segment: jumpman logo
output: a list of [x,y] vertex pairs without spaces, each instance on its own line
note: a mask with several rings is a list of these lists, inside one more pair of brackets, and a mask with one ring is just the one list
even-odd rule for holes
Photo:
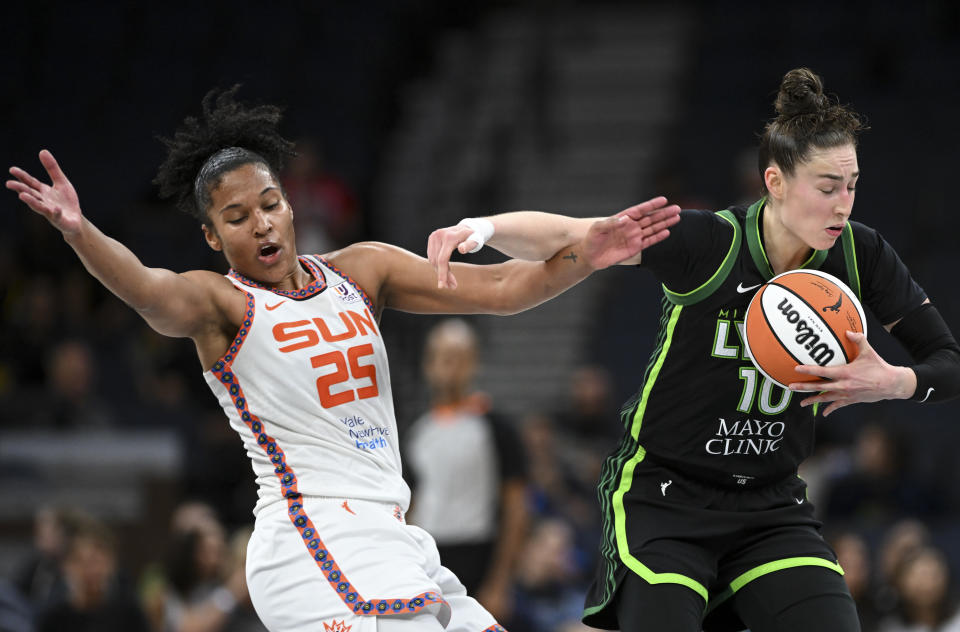
[[666,492],[666,488],[670,486],[672,483],[672,479],[667,481],[660,484],[661,490],[662,495],[665,496]]
[[838,300],[835,304],[823,307],[821,311],[825,312],[828,310],[838,313],[840,309],[842,302],[843,295],[841,294],[838,299]]

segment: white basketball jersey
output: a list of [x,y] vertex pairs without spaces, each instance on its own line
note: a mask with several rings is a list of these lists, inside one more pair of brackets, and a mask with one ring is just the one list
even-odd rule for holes
[[406,512],[411,492],[402,478],[396,425],[386,351],[375,317],[373,304],[360,287],[321,257],[300,257],[300,262],[314,275],[314,282],[298,291],[271,290],[232,271],[227,277],[248,296],[244,321],[230,348],[204,375],[236,431],[240,434],[256,475],[259,498],[254,513],[273,501],[291,501],[301,495],[366,499],[395,503]]

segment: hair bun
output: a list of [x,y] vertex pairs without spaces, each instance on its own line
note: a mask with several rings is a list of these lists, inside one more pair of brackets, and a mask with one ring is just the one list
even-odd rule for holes
[[780,89],[774,104],[780,119],[787,119],[802,115],[816,113],[829,107],[829,99],[824,95],[822,81],[814,72],[807,68],[798,68],[789,71],[783,78]]

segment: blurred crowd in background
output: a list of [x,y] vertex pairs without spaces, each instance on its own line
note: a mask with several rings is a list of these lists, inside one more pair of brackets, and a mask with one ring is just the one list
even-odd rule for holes
[[[261,631],[247,596],[242,569],[256,491],[247,457],[200,377],[201,369],[191,344],[159,336],[87,274],[56,232],[8,195],[0,200],[0,476],[7,509],[0,509],[0,630]],[[209,3],[202,18],[230,26],[213,34],[199,27],[195,8],[171,7],[158,27],[145,9],[31,3],[3,25],[6,43],[19,51],[15,83],[31,96],[3,100],[1,113],[20,124],[3,130],[2,159],[36,171],[35,150],[50,145],[77,186],[85,209],[105,232],[125,243],[149,265],[225,270],[221,257],[204,246],[196,222],[158,201],[148,183],[161,151],[133,112],[142,108],[151,124],[170,131],[211,85],[243,81],[247,95],[284,96],[299,155],[285,170],[282,182],[296,212],[300,252],[324,252],[366,237],[390,241],[371,222],[378,149],[396,116],[399,84],[429,70],[431,42],[449,29],[470,29],[490,10],[523,3],[495,2],[458,12],[440,2],[371,2],[367,12],[346,2],[278,9],[275,24],[249,18],[253,3]],[[617,300],[601,307],[580,366],[570,374],[566,398],[516,416],[497,415],[510,447],[491,444],[501,462],[489,472],[487,531],[450,539],[450,559],[470,559],[475,545],[493,560],[506,523],[519,538],[507,567],[471,569],[471,586],[511,632],[569,632],[586,629],[578,622],[601,536],[595,485],[602,460],[620,438],[619,405],[636,385],[655,331],[630,320],[641,309],[655,315],[654,299],[610,290]],[[819,425],[816,452],[802,471],[868,631],[960,630],[960,483],[958,408],[952,403],[936,407],[897,405],[860,406],[838,413]],[[865,98],[853,101],[878,128],[894,119],[894,103],[907,112],[897,128],[876,129],[864,142],[863,219],[882,228],[958,333],[960,309],[947,255],[955,257],[956,222],[946,191],[957,164],[958,133],[950,111],[960,93],[955,63],[960,59],[960,14],[950,2],[917,3],[905,37],[894,37],[898,12],[886,21],[867,14],[863,30],[809,39],[825,50],[855,51],[854,61],[832,68],[824,52],[811,63],[845,99],[851,82]],[[781,73],[806,60],[777,46],[762,88],[733,76],[750,72],[728,48],[751,48],[748,25],[724,33],[709,26],[724,10],[719,2],[699,2],[698,57],[684,78],[688,118],[663,133],[665,149],[657,170],[637,184],[641,194],[666,194],[687,207],[720,208],[753,195],[750,152],[737,150],[723,166],[711,161],[728,138],[705,140],[718,100],[740,106],[758,132]],[[107,467],[117,436],[172,436],[178,456],[161,480],[108,481],[135,487],[140,500],[120,511],[104,496],[51,497],[45,491],[60,483],[31,456],[11,449],[27,435],[51,442],[95,437],[88,468]],[[474,423],[489,424],[502,402],[466,384]],[[419,377],[423,409],[397,406],[402,435],[429,409],[430,376]],[[63,127],[61,80],[88,124],[84,129]],[[781,33],[796,38],[816,31],[816,8]],[[97,43],[96,34],[73,31],[96,21],[124,37]],[[418,493],[429,494],[427,474],[411,472],[416,522]],[[923,45],[944,53],[941,65],[921,70]],[[624,288],[625,270],[587,281]],[[67,52],[77,37],[93,46],[73,60]],[[473,316],[462,322],[481,332],[496,323]],[[884,181],[896,185],[897,195],[869,194]],[[943,120],[933,136],[910,127]],[[80,480],[90,472],[60,469],[55,475]],[[154,63],[177,72],[139,75]],[[876,346],[894,362],[897,352],[880,341]],[[729,147],[747,147],[752,138],[742,136]],[[261,46],[280,49],[267,59]],[[471,361],[483,366],[482,350]]]

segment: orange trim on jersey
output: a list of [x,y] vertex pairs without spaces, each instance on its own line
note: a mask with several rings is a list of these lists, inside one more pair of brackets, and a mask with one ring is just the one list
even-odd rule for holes
[[254,296],[250,292],[237,288],[246,295],[247,299],[246,311],[240,328],[224,355],[219,358],[210,371],[216,373],[217,367],[222,365],[231,363],[240,350],[252,326],[256,309]]
[[358,615],[384,615],[417,612],[430,604],[447,603],[439,593],[428,591],[407,599],[364,599],[345,576],[337,563],[317,534],[317,530],[304,509],[296,475],[287,464],[284,452],[273,437],[268,434],[261,419],[250,411],[240,383],[233,371],[231,362],[242,345],[252,324],[254,312],[254,298],[250,293],[246,293],[248,297],[248,311],[242,327],[227,354],[215,363],[211,371],[227,390],[241,420],[253,434],[257,443],[266,454],[275,468],[275,473],[280,482],[282,493],[287,502],[288,516],[300,535],[306,547],[330,585],[340,596],[344,603]]
[[296,300],[302,300],[313,296],[321,292],[326,289],[325,277],[320,269],[308,258],[304,256],[298,256],[298,262],[305,266],[314,279],[311,283],[298,290],[282,290],[267,286],[259,282],[244,276],[231,268],[226,275],[248,286],[269,291],[275,294]]

